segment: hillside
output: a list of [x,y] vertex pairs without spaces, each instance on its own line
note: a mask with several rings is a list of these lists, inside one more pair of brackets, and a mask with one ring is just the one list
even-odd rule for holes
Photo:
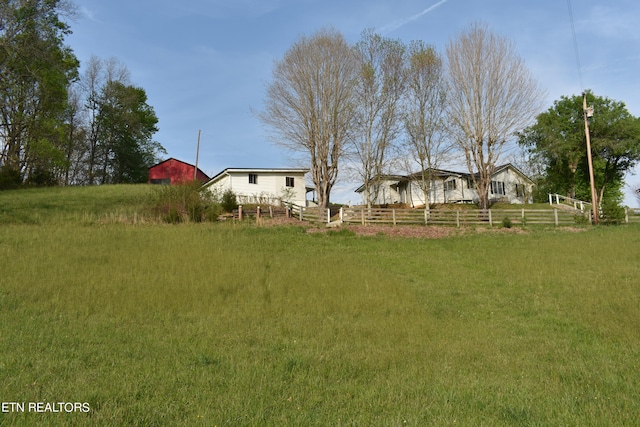
[[53,187],[0,191],[0,224],[47,224],[65,222],[91,222],[103,219],[112,219],[131,220],[146,213],[149,199],[153,193],[153,188],[145,183],[135,185],[111,185],[72,187]]

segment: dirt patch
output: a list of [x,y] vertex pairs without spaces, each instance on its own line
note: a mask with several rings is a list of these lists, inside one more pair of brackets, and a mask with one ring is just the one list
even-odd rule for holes
[[451,227],[425,226],[412,226],[408,225],[400,226],[368,225],[351,225],[343,227],[358,235],[363,236],[367,236],[384,235],[392,237],[413,238],[419,238],[432,239],[441,238],[465,234],[465,230]]
[[[434,239],[475,234],[529,234],[528,230],[517,227],[506,228],[502,227],[460,227],[462,228],[428,225],[430,226],[410,225],[395,226],[378,224],[362,225],[355,224],[328,226],[324,224],[314,224],[294,218],[279,217],[281,218],[263,218],[255,224],[262,227],[283,226],[295,226],[305,228],[307,233],[325,233],[331,231],[338,232],[344,229],[348,230],[359,236],[371,236],[384,235],[389,237]],[[555,229],[571,232],[581,232],[586,230],[583,228],[571,227],[559,227]]]

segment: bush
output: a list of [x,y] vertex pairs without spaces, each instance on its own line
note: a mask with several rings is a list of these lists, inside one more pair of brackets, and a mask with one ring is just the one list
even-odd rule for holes
[[226,212],[230,213],[234,210],[238,208],[237,198],[233,191],[228,189],[222,194],[221,205],[222,209]]
[[601,209],[600,218],[600,222],[604,224],[620,224],[624,222],[625,218],[625,211],[623,207],[614,200],[606,199],[602,202]]
[[201,189],[201,184],[197,181],[191,181],[176,185],[160,185],[154,192],[152,200],[152,207],[156,214],[158,214],[162,220],[169,223],[215,221],[222,212],[222,208],[215,201],[213,196],[209,191]]
[[502,226],[505,228],[511,228],[512,226],[512,222],[510,218],[508,217],[504,217],[502,221]]
[[5,166],[0,168],[0,190],[15,189],[21,186],[22,182],[22,178],[19,170],[12,169]]

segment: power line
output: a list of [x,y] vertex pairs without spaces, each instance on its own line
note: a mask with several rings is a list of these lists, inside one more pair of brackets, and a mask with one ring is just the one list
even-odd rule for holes
[[584,88],[580,58],[577,40],[574,22],[573,10],[571,0],[567,0],[572,33],[575,54],[578,71],[579,78],[581,91],[584,92]]

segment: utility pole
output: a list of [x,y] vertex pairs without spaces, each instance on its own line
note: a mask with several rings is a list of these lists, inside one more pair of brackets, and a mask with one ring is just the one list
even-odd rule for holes
[[585,125],[586,142],[589,173],[591,192],[593,216],[593,223],[597,225],[598,223],[598,213],[597,198],[594,180],[594,174],[592,156],[590,139],[589,118],[593,116],[593,108],[587,108],[586,92],[583,92],[583,113]]
[[199,152],[200,144],[200,140],[201,130],[198,130],[197,146],[196,157],[194,173],[194,181],[197,180],[198,162]]

